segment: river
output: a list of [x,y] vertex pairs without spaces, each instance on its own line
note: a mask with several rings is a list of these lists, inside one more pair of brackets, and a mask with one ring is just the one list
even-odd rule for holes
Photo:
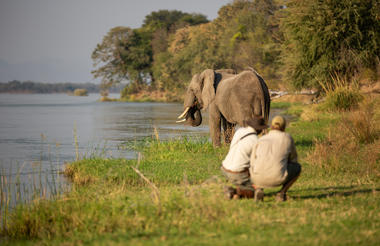
[[[0,173],[2,177],[2,189],[9,189],[9,186],[18,182],[18,192],[27,193],[38,185],[48,187],[47,193],[52,189],[56,190],[55,184],[59,178],[58,174],[63,168],[65,163],[73,161],[77,158],[87,158],[96,156],[135,159],[137,153],[127,147],[136,142],[154,136],[154,128],[158,133],[160,140],[165,140],[185,136],[191,136],[195,137],[208,135],[207,114],[204,114],[204,121],[200,127],[193,127],[175,123],[177,116],[183,111],[183,106],[178,103],[163,103],[97,102],[100,97],[97,93],[84,97],[77,97],[64,94],[0,94]],[[117,93],[109,97],[118,97]]]

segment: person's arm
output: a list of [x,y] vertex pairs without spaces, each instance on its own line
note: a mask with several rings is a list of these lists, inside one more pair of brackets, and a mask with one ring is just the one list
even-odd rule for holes
[[257,145],[258,145],[257,142],[253,145],[251,154],[250,159],[250,164],[251,168],[253,166],[256,155]]
[[298,162],[298,156],[295,145],[294,141],[292,137],[290,137],[291,141],[291,148],[288,160],[291,162]]

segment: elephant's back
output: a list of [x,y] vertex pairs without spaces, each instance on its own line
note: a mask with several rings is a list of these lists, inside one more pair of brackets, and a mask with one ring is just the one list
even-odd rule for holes
[[219,109],[223,115],[229,122],[242,125],[243,121],[249,118],[253,117],[254,113],[253,108],[254,103],[256,99],[257,101],[262,93],[260,82],[257,76],[251,71],[244,71],[235,76],[221,81],[217,90],[216,95],[216,103]]

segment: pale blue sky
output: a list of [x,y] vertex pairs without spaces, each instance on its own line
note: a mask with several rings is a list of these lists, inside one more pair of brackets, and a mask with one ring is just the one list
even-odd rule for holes
[[211,20],[217,17],[217,13],[220,7],[231,2],[230,0],[93,0],[0,0],[0,82],[6,82],[14,79],[23,81],[30,80],[44,82],[80,82],[93,81],[90,71],[92,70],[91,52],[110,28],[117,26],[128,26],[132,28],[136,28],[141,26],[145,16],[154,11],[162,9],[179,10],[184,12],[205,14]]

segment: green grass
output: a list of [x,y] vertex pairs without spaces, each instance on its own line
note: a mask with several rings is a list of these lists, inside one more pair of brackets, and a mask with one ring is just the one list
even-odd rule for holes
[[[318,167],[307,161],[308,153],[313,150],[314,139],[324,139],[327,133],[326,129],[338,119],[325,114],[317,121],[296,120],[286,129],[294,136],[303,169],[301,176],[289,192],[290,200],[284,203],[276,203],[274,199],[275,192],[279,189],[266,189],[264,203],[256,203],[251,200],[228,201],[223,199],[223,188],[226,183],[219,170],[220,164],[229,149],[225,146],[216,149],[205,139],[180,139],[163,142],[151,140],[138,147],[141,151],[142,160],[108,159],[88,159],[69,164],[65,172],[73,179],[72,190],[65,195],[52,200],[38,200],[29,205],[21,205],[15,209],[1,233],[4,245],[31,245],[35,244],[76,245],[256,245],[377,245],[380,237],[379,195],[380,187],[379,178],[375,174],[347,173]],[[131,168],[135,167],[153,184],[149,184]],[[287,105],[284,109],[291,110],[294,105]]]
[[286,102],[271,102],[271,109],[287,109],[291,107],[292,105],[292,103]]

